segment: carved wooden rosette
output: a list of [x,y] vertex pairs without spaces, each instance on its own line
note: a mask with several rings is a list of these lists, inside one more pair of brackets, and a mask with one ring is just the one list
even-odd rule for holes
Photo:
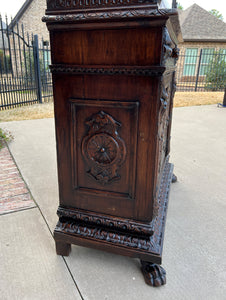
[[87,173],[91,175],[98,183],[104,185],[113,181],[121,178],[117,171],[123,163],[125,159],[126,155],[126,149],[124,141],[119,137],[117,130],[121,125],[120,123],[113,119],[113,117],[106,113],[101,111],[94,115],[88,120],[87,119],[86,124],[89,128],[87,135],[83,138],[82,143],[82,153],[87,162],[89,169]]

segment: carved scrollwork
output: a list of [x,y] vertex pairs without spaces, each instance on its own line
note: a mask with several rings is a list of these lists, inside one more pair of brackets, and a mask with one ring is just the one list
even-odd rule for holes
[[124,141],[119,137],[117,130],[121,125],[120,123],[113,119],[113,117],[106,113],[101,111],[94,115],[88,120],[87,119],[86,124],[89,128],[88,133],[83,139],[82,144],[82,153],[88,164],[89,168],[87,173],[93,177],[97,182],[104,185],[113,181],[121,178],[117,171],[121,166],[125,159],[126,153],[126,149]]
[[145,3],[153,4],[157,4],[157,0],[107,0],[47,0],[47,5],[48,9],[64,9],[64,10],[68,9],[89,8],[107,7],[122,6],[137,5]]
[[87,224],[92,225],[96,225],[105,227],[114,230],[130,231],[132,233],[136,233],[137,235],[150,236],[153,234],[153,230],[152,225],[151,223],[141,223],[137,221],[136,222],[129,219],[125,219],[125,218],[122,219],[115,217],[106,216],[94,213],[85,212],[78,209],[69,208],[65,208],[60,206],[57,211],[58,216],[61,217],[67,217],[73,219],[77,221],[84,222]]
[[171,57],[172,55],[173,50],[174,46],[174,45],[171,39],[168,31],[166,27],[164,27],[163,36],[163,56],[164,54],[163,62],[165,62],[167,58]]
[[72,217],[71,213],[68,209],[65,214],[61,211],[59,215],[60,218],[54,232],[79,236],[81,238],[89,238],[97,241],[102,240],[111,245],[114,244],[120,247],[125,247],[138,249],[159,256],[161,256],[163,238],[168,200],[170,183],[172,178],[173,166],[169,164],[167,159],[165,166],[157,199],[154,204],[154,214],[155,216],[152,223],[153,234],[150,236],[143,236],[142,234],[138,234],[136,231],[132,232],[126,228],[122,228],[123,230],[116,231],[114,227],[110,228],[103,220],[96,220],[95,225],[93,221],[90,225],[89,216],[83,214],[79,218]]
[[156,247],[151,238],[144,238],[133,235],[126,233],[120,233],[115,231],[107,230],[106,228],[98,227],[90,227],[85,224],[81,223],[65,218],[61,218],[58,222],[55,229],[56,232],[62,232],[66,233],[79,235],[83,237],[87,237],[92,238],[98,240],[103,240],[115,244],[119,244],[119,245],[133,248],[137,248],[143,250],[152,252]]
[[172,55],[173,59],[174,57],[176,61],[178,60],[179,56],[180,49],[176,47],[174,49],[173,47]]
[[158,139],[158,176],[160,176],[162,172],[162,170],[164,166],[164,162],[166,157],[167,147],[167,132],[169,124],[169,118],[168,114],[169,106],[170,98],[169,100],[171,90],[167,84],[167,80],[163,79],[161,85],[162,86],[161,91],[160,102],[161,100],[161,106],[159,112],[159,118]]
[[50,68],[53,73],[61,73],[82,74],[90,74],[111,75],[119,75],[140,76],[153,76],[160,77],[166,69],[163,67],[156,67],[156,66],[151,68],[131,67],[130,68],[126,67],[110,67],[110,68],[105,66],[97,68],[98,67],[92,67],[68,65],[54,64],[56,65],[51,65]]
[[134,10],[136,9],[130,9],[132,10],[120,11],[121,10],[115,11],[108,11],[88,12],[71,14],[59,15],[47,15],[42,18],[43,23],[44,22],[57,22],[55,23],[74,22],[87,20],[110,19],[116,19],[137,18],[145,18],[168,15],[172,15],[176,14],[176,10],[166,9],[149,9],[145,10],[141,9]]
[[162,89],[162,91],[160,99],[162,106],[164,109],[165,110],[166,110],[168,103],[169,94],[166,88],[163,86]]
[[176,61],[178,60],[179,54],[179,49],[173,42],[166,27],[164,27],[163,38],[163,57],[162,64],[165,65],[166,65],[167,60],[171,58],[173,61],[172,66],[175,65]]
[[177,87],[177,83],[175,77],[175,75],[173,79],[172,90],[172,98],[173,100]]

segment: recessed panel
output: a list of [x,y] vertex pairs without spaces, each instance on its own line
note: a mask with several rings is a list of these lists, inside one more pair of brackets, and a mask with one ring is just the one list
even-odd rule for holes
[[119,65],[126,66],[144,66],[159,65],[161,58],[162,32],[161,27],[157,28],[143,28],[126,29],[86,30],[61,31],[51,32],[52,54],[52,63],[83,65],[92,65],[115,66]]
[[72,116],[71,123],[72,174],[73,180],[73,189],[78,190],[78,196],[82,193],[96,193],[101,197],[102,193],[106,198],[106,192],[109,192],[116,197],[124,197],[128,199],[134,199],[135,195],[136,157],[138,117],[138,112],[139,102],[128,102],[101,100],[92,100],[70,99]]

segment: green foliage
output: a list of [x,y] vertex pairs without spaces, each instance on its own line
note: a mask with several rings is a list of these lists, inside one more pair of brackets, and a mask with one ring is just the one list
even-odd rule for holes
[[[26,51],[24,57],[22,65],[23,65],[23,69],[24,79],[27,84],[33,84],[33,82],[35,79],[35,69],[33,52],[31,51]],[[43,57],[40,52],[39,58],[39,62],[40,70],[41,80],[44,80],[46,76],[46,73],[48,69],[48,67],[45,63]]]
[[11,62],[10,60],[10,56],[8,55],[4,55],[3,49],[2,51],[0,48],[0,70],[4,73],[8,71],[8,72],[12,70]]
[[2,129],[1,127],[0,129],[0,149],[2,149],[4,145],[4,143],[10,141],[14,138],[10,132]]
[[215,51],[212,58],[209,62],[205,72],[206,78],[205,88],[206,90],[215,91],[224,89],[226,85],[226,57],[223,52],[223,50],[218,50],[220,51]]
[[181,10],[184,10],[183,6],[178,2],[177,4],[177,8]]
[[223,21],[223,16],[218,10],[214,9],[210,10],[209,13],[210,13],[219,19]]

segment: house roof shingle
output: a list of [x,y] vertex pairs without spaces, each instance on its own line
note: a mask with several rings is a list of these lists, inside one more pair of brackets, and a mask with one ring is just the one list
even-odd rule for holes
[[192,6],[183,11],[180,11],[179,16],[181,27],[183,39],[185,41],[211,41],[226,42],[226,23],[225,23],[196,4],[193,4]]

